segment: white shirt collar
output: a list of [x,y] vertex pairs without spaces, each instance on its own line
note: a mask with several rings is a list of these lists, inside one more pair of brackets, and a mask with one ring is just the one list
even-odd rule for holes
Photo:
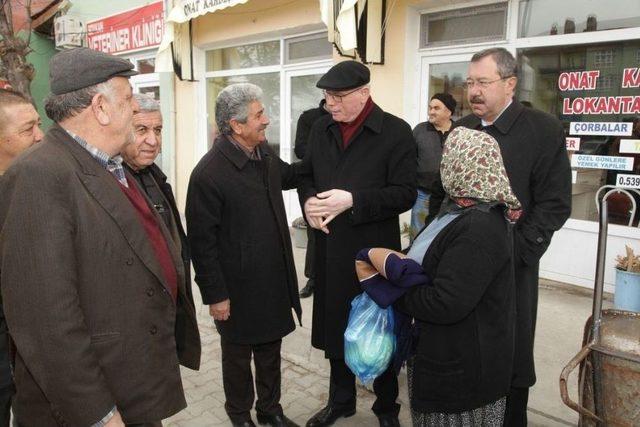
[[481,119],[481,122],[482,126],[488,126],[494,124],[498,119],[504,112],[512,103],[513,102],[513,98],[511,98],[504,108],[501,111],[495,119],[490,123],[486,121],[483,119]]

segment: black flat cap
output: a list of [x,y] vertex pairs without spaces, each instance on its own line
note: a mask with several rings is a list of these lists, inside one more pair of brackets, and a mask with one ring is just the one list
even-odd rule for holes
[[88,48],[82,47],[63,51],[54,55],[50,61],[50,86],[53,94],[59,95],[102,83],[114,77],[129,77],[137,74],[132,63],[124,59]]
[[356,88],[367,84],[370,80],[370,71],[363,63],[351,60],[338,63],[328,70],[320,79],[316,85],[319,89],[334,90],[346,90]]

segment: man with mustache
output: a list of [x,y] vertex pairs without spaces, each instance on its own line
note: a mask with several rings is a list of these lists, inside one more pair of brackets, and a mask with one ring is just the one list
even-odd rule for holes
[[[366,247],[382,247],[400,250],[399,214],[411,208],[416,198],[416,145],[409,125],[401,119],[383,111],[370,97],[370,71],[365,65],[355,61],[344,61],[333,66],[315,85],[323,90],[329,114],[317,120],[312,127],[302,168],[304,179],[298,191],[307,221],[316,234],[315,248],[316,286],[314,298],[312,329],[312,345],[323,351],[331,366],[328,403],[306,423],[307,427],[324,427],[332,424],[339,418],[354,415],[356,408],[355,377],[344,362],[344,332],[347,324],[351,300],[362,291],[355,273],[355,257],[359,250]],[[377,398],[372,408],[382,427],[398,426],[399,405],[396,401],[398,394],[397,374],[391,366],[372,383]]]
[[233,426],[253,427],[251,410],[254,404],[254,380],[251,368],[252,358],[255,366],[256,413],[258,422],[276,427],[297,426],[283,414],[281,403],[281,339],[295,329],[292,308],[300,321],[301,310],[297,287],[297,280],[282,191],[296,185],[294,168],[282,162],[267,144],[265,131],[270,122],[262,102],[263,92],[258,86],[248,83],[228,85],[216,98],[215,118],[219,134],[211,150],[199,161],[190,178],[186,207],[188,234],[196,276],[195,280],[220,336],[225,409]]
[[473,114],[461,119],[456,125],[486,131],[498,141],[512,188],[523,206],[524,213],[516,224],[514,236],[515,257],[516,311],[515,355],[512,378],[512,387],[508,397],[505,419],[505,426],[527,426],[527,405],[529,389],[536,381],[533,354],[538,294],[538,275],[539,261],[550,243],[553,233],[562,227],[571,213],[571,179],[570,166],[565,145],[565,136],[561,122],[555,117],[541,111],[525,107],[514,98],[517,81],[517,62],[505,48],[490,48],[475,54],[471,60],[466,81],[467,95]]

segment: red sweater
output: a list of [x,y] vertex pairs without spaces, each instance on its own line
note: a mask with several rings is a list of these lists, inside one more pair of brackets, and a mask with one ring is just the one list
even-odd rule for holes
[[166,241],[158,223],[144,197],[137,188],[135,183],[127,177],[128,188],[120,184],[121,189],[130,201],[135,209],[148,237],[161,268],[165,279],[169,287],[168,290],[175,304],[177,300],[177,272]]
[[354,135],[361,127],[366,119],[373,109],[374,104],[370,96],[367,100],[363,109],[360,113],[353,121],[349,123],[338,122],[343,140],[343,149],[346,149]]

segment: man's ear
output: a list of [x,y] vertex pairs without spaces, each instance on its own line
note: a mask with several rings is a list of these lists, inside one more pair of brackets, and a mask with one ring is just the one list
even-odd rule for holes
[[514,77],[507,78],[506,82],[507,86],[510,91],[512,95],[515,94],[516,84],[517,86],[517,77],[513,76]]
[[236,134],[240,135],[242,134],[242,130],[241,123],[239,122],[235,119],[231,119],[229,122],[229,124],[233,133]]
[[100,93],[96,93],[92,99],[91,106],[92,111],[97,120],[101,125],[105,126],[110,123],[110,118],[107,106],[107,100],[104,94]]
[[368,87],[364,87],[362,90],[362,94],[365,100],[369,98],[370,94],[370,88]]

